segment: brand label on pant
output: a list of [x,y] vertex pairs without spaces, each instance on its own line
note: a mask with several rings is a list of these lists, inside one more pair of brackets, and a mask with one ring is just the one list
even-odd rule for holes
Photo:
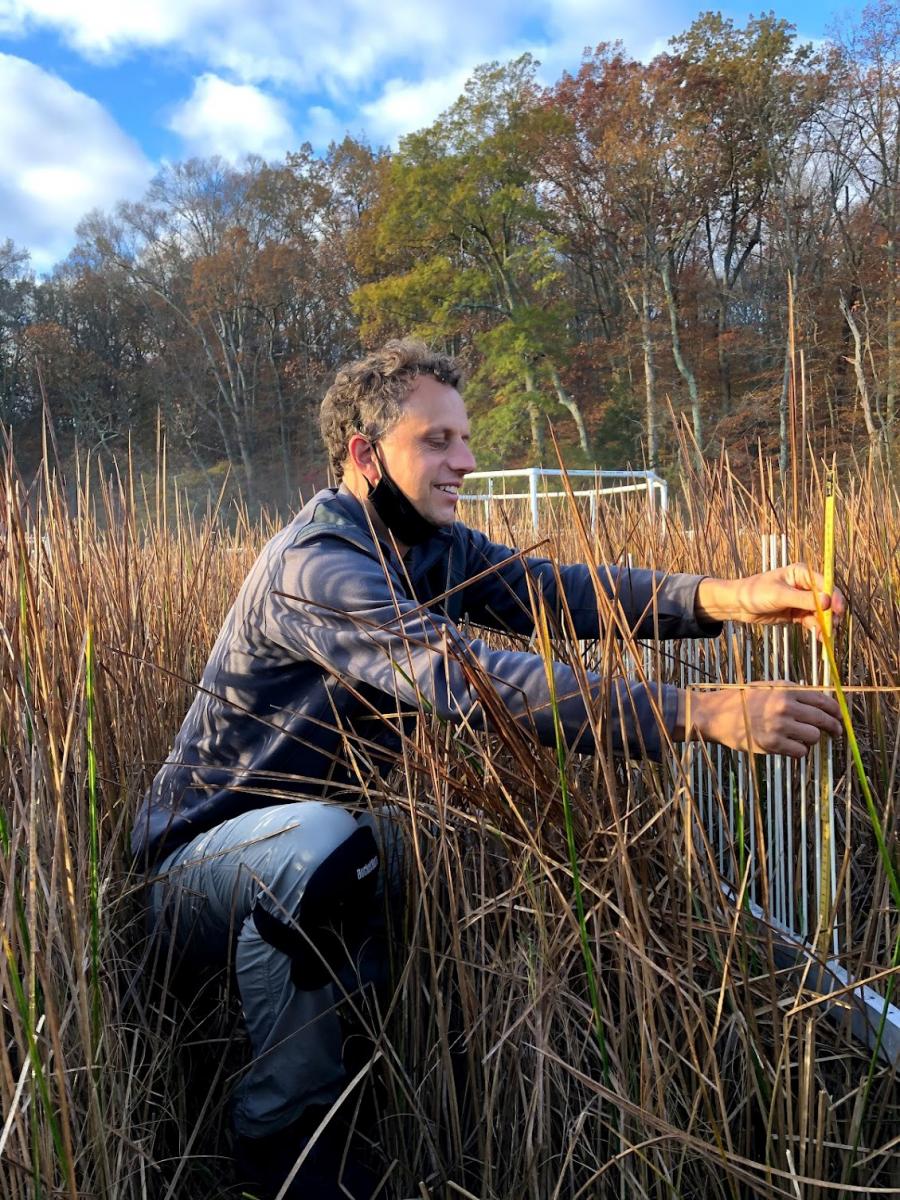
[[356,870],[358,880],[362,880],[377,868],[378,862],[377,855],[361,867]]

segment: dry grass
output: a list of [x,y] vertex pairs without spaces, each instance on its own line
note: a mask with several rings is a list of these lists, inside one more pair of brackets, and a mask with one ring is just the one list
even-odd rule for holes
[[[606,752],[559,767],[555,749],[538,747],[501,717],[490,736],[421,722],[406,742],[390,795],[414,833],[411,901],[394,1002],[382,1018],[362,1010],[382,1053],[359,1087],[370,1113],[366,1127],[400,1196],[570,1200],[580,1196],[695,1197],[895,1195],[900,1184],[900,1100],[896,1077],[798,991],[798,982],[775,971],[767,931],[724,905],[690,813],[694,801],[675,754],[663,768],[614,761]],[[27,490],[6,461],[0,519],[5,551],[0,561],[0,750],[5,764],[0,843],[2,1197],[213,1197],[226,1193],[225,1084],[243,1059],[226,984],[194,1021],[149,980],[153,948],[142,936],[139,880],[130,875],[125,846],[135,803],[177,727],[216,631],[267,530],[169,512],[120,483],[74,489],[75,515],[49,473]],[[684,481],[683,508],[663,529],[632,504],[609,508],[595,536],[559,508],[548,534],[560,561],[596,557],[729,575],[757,568],[760,527],[778,519],[813,562],[820,556],[820,482],[813,477],[797,508],[762,475],[752,496],[719,464]],[[838,576],[854,611],[837,650],[848,683],[900,688],[900,502],[874,466],[857,472],[843,493]],[[842,848],[853,828],[838,912],[852,971],[868,977],[889,966],[900,928],[858,788],[838,758]],[[898,693],[856,692],[852,714],[889,847],[897,845]],[[563,783],[568,792],[585,916],[582,928],[574,901]],[[611,637],[586,650],[602,667],[615,668],[629,644]],[[535,540],[514,511],[494,535],[520,545]],[[583,652],[560,627],[554,633],[554,653],[578,662]],[[598,989],[593,999],[582,945],[585,931]],[[662,675],[677,668],[661,654]]]

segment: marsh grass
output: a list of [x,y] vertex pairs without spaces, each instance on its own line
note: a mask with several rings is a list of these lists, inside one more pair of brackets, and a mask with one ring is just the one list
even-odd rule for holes
[[[361,802],[394,804],[408,829],[411,867],[407,927],[397,949],[396,990],[387,1009],[353,1001],[379,1052],[346,1103],[360,1103],[360,1127],[399,1196],[550,1200],[584,1197],[819,1197],[897,1194],[900,1183],[900,1097],[895,1074],[826,1015],[819,997],[776,965],[767,928],[723,901],[679,746],[661,766],[611,757],[604,700],[590,700],[600,732],[598,753],[582,759],[558,745],[543,748],[499,710],[489,682],[472,669],[470,682],[492,722],[490,734],[422,718],[405,736],[389,789],[360,778]],[[142,928],[142,885],[127,861],[127,836],[138,797],[170,744],[229,603],[270,529],[212,511],[199,519],[172,502],[162,479],[145,495],[130,476],[91,484],[86,472],[69,495],[53,474],[49,458],[41,478],[26,487],[7,455],[0,504],[0,741],[4,788],[0,814],[0,1140],[0,1196],[14,1200],[44,1197],[210,1197],[228,1194],[227,1089],[244,1060],[235,1001],[226,977],[191,996],[170,977],[170,963]],[[869,463],[847,477],[840,497],[837,578],[852,606],[834,649],[855,740],[852,766],[840,748],[836,772],[840,887],[834,910],[846,968],[883,992],[889,986],[900,924],[891,892],[900,787],[900,502],[887,476]],[[751,488],[733,479],[725,458],[698,472],[687,454],[681,505],[663,528],[639,503],[605,505],[596,529],[555,507],[544,547],[560,561],[616,561],[728,575],[757,570],[760,529],[785,526],[800,557],[821,558],[822,479],[813,471],[798,505],[762,470]],[[588,694],[585,661],[611,673],[643,661],[603,596],[604,637],[580,646],[566,620],[540,611],[535,652],[572,661]],[[498,511],[493,536],[515,546],[535,543],[524,511]],[[654,676],[677,678],[677,645],[652,653]],[[748,864],[741,835],[729,850],[739,870]]]

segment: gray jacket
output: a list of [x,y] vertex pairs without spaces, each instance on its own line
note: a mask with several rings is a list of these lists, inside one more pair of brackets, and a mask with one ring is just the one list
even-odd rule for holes
[[[168,758],[147,793],[132,831],[132,852],[147,865],[202,832],[240,813],[285,799],[337,794],[353,780],[348,759],[360,745],[379,771],[390,769],[398,713],[425,710],[481,728],[486,722],[472,670],[488,678],[507,712],[534,727],[541,741],[552,745],[555,734],[544,660],[528,651],[492,649],[484,640],[463,636],[457,625],[464,617],[479,626],[525,635],[533,633],[532,594],[538,588],[550,613],[562,611],[559,583],[579,638],[595,638],[599,633],[594,572],[585,565],[555,566],[546,558],[524,557],[458,522],[410,551],[403,562],[372,536],[362,505],[345,489],[321,491],[266,545],[247,577],[215,643],[196,695]],[[679,638],[715,634],[719,626],[698,623],[693,610],[700,576],[601,567],[596,574],[604,591],[616,597],[625,620],[639,637]],[[642,685],[612,680],[609,715],[614,748],[659,758],[661,748],[654,702],[670,731],[676,719],[677,695],[671,686]],[[575,673],[556,663],[554,684],[564,733],[572,747],[589,751],[595,743]],[[588,676],[592,688],[605,686],[599,676]]]

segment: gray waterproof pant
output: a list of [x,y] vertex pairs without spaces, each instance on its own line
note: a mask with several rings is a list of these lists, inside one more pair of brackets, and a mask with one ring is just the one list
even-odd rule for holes
[[237,1132],[253,1138],[270,1134],[295,1120],[309,1104],[330,1104],[345,1085],[341,1026],[337,1008],[342,998],[365,985],[384,982],[387,972],[387,908],[397,909],[403,884],[402,841],[388,810],[379,819],[318,801],[301,801],[254,810],[218,825],[166,857],[150,890],[150,919],[157,932],[169,942],[175,960],[205,969],[234,965],[253,1058],[234,1095],[233,1122]]

